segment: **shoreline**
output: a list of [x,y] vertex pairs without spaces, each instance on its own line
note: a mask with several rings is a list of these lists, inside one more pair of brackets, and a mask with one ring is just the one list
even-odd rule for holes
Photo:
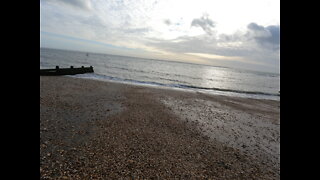
[[41,178],[53,179],[57,178],[68,179],[101,178],[180,178],[184,179],[197,178],[238,179],[280,179],[280,101],[266,100],[203,94],[198,92],[189,92],[109,82],[103,82],[89,79],[69,77],[40,77],[40,170]]
[[133,80],[128,81],[124,80],[120,80],[120,78],[115,78],[116,80],[112,79],[111,77],[105,78],[99,77],[102,76],[106,76],[104,75],[94,74],[97,76],[91,76],[90,78],[91,73],[88,77],[88,74],[79,74],[81,75],[69,76],[67,77],[75,78],[86,79],[103,82],[107,82],[125,84],[129,85],[147,87],[163,89],[174,90],[189,92],[197,92],[206,94],[211,95],[218,95],[232,97],[237,97],[253,99],[269,100],[280,101],[280,94],[276,95],[276,94],[272,95],[267,93],[257,92],[250,92],[246,93],[246,92],[241,93],[241,91],[237,92],[235,90],[235,92],[223,89],[221,90],[212,88],[212,90],[208,89],[202,89],[182,87],[166,85],[159,85],[158,83],[150,82],[140,82]]

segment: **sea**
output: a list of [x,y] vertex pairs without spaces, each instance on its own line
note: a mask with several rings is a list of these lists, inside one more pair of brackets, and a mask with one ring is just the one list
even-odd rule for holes
[[186,91],[194,91],[202,93],[231,96],[259,99],[268,99],[280,101],[280,74],[271,73],[225,67],[221,67],[163,60],[149,59],[114,55],[63,50],[43,48],[40,48],[40,69],[51,69],[56,67],[65,68],[72,66],[76,67],[87,66],[93,66],[94,73],[73,75],[73,77],[91,79],[103,81],[109,81],[132,84],[174,89]]

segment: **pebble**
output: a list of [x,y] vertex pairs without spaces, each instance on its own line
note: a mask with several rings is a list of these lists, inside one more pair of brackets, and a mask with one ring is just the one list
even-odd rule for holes
[[[97,125],[99,121],[102,128],[94,128],[97,132],[85,134],[76,134],[72,140],[69,139],[70,127],[73,126],[72,122],[66,121],[67,118],[63,117],[63,111],[73,106],[72,102],[64,102],[69,106],[64,106],[59,115],[50,121],[41,121],[41,127],[45,127],[49,131],[41,133],[41,140],[51,138],[50,143],[46,140],[39,148],[44,148],[47,144],[49,149],[45,151],[56,152],[64,153],[64,156],[54,156],[50,153],[42,153],[40,170],[41,174],[41,179],[53,179],[57,174],[61,174],[60,179],[123,179],[131,177],[139,179],[149,179],[153,178],[160,179],[235,179],[239,178],[244,179],[278,179],[273,170],[266,178],[263,169],[271,169],[265,165],[257,163],[248,156],[240,154],[232,148],[223,149],[224,145],[214,142],[209,144],[206,140],[197,133],[193,132],[191,128],[184,128],[187,123],[182,124],[174,123],[176,119],[172,118],[171,114],[167,114],[166,106],[158,104],[147,94],[141,94],[134,92],[126,94],[123,105],[130,104],[130,114],[124,115],[120,113],[116,116],[110,116],[105,124],[106,121],[96,118],[95,112],[84,115],[80,114],[82,106],[78,112],[73,112],[84,120],[86,116],[96,119],[97,122],[90,124],[76,125],[76,132],[92,132],[86,130]],[[89,81],[90,83],[87,88],[98,94],[101,91],[100,95],[90,97],[82,102],[86,102],[88,107],[93,109],[105,101],[95,101],[101,96],[106,95],[103,97],[113,96],[107,89],[102,92],[98,83]],[[45,84],[52,86],[57,83],[66,82],[70,82],[65,84],[66,88],[59,88],[59,91],[70,92],[65,95],[73,94],[68,99],[79,96],[80,98],[88,97],[87,94],[82,94],[80,88],[75,91],[72,87],[76,86],[65,77],[60,77],[59,81],[54,83],[45,83],[48,81],[41,81]],[[262,170],[254,176],[251,172],[250,168],[258,166]],[[140,105],[137,100],[142,98],[144,102],[149,106],[142,110]],[[219,162],[223,162],[220,166],[214,163],[214,161]],[[43,117],[51,112],[39,111],[44,112]],[[63,125],[67,131],[60,130]],[[64,95],[60,95],[59,100],[62,100]],[[76,82],[82,82],[81,78]],[[120,89],[119,92],[127,91]],[[237,158],[241,159],[241,164]],[[103,107],[102,109],[96,111],[103,111]],[[201,115],[195,114],[197,117]],[[78,139],[81,143],[77,143]],[[108,109],[105,111],[112,111]],[[81,141],[82,138],[86,140]]]

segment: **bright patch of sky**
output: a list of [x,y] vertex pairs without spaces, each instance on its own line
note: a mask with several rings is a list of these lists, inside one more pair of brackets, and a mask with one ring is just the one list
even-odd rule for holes
[[129,55],[139,57],[183,61],[204,64],[234,67],[273,72],[279,72],[280,36],[280,0],[187,0],[71,0],[41,0],[41,6],[40,29],[41,47],[77,50],[103,53]]

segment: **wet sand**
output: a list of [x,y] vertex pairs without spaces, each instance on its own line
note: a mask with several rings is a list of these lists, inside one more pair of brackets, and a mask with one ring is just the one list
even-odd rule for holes
[[205,179],[280,179],[280,101],[247,99],[173,90],[139,86],[66,77],[40,77],[40,169],[41,179]]

